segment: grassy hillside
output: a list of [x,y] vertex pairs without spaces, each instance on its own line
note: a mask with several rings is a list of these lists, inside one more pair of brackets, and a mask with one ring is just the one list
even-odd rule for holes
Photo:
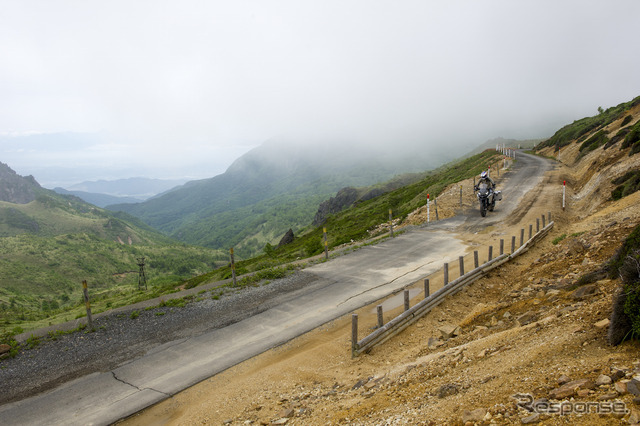
[[[206,248],[188,246],[166,237],[138,220],[123,213],[114,214],[83,202],[77,198],[59,195],[42,189],[33,201],[24,205],[0,201],[0,327],[77,311],[81,303],[81,284],[84,279],[90,283],[94,300],[104,300],[104,305],[127,296],[136,296],[139,271],[136,258],[145,257],[148,283],[151,287],[149,294],[172,291],[186,279],[206,272],[227,261],[226,253]],[[73,319],[73,314],[67,314],[67,319]]]
[[[543,143],[537,145],[536,149],[539,150],[548,147],[554,147],[556,151],[565,146],[575,141],[581,144],[581,151],[589,151],[606,144],[610,141],[601,133],[592,134],[593,132],[606,126],[617,120],[621,119],[625,120],[628,115],[628,111],[632,108],[640,104],[640,96],[628,102],[623,103],[605,110],[601,109],[598,115],[583,118],[565,126],[559,130],[550,138]],[[628,137],[624,134],[615,136],[621,136],[620,139]]]

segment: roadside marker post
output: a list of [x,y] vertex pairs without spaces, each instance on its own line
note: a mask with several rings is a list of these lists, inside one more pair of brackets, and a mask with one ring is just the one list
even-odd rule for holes
[[394,237],[393,228],[393,220],[392,209],[389,209],[389,220],[390,226],[389,224],[390,233],[390,237],[392,238]]
[[325,259],[327,260],[329,259],[328,250],[327,230],[327,228],[325,227],[323,227],[323,235],[324,245]]
[[427,194],[427,223],[431,222],[430,221],[430,201],[429,194]]
[[93,329],[92,315],[91,311],[91,307],[88,294],[88,288],[87,281],[83,279],[82,283],[83,289],[83,293],[85,304],[89,329]]
[[566,181],[567,180],[563,181],[562,196],[562,206],[563,212],[565,209],[565,203],[566,185]]
[[355,357],[358,346],[358,314],[352,314],[352,347],[352,357]]
[[237,285],[236,272],[235,268],[234,249],[230,247],[231,270],[232,272],[233,286],[236,287]]

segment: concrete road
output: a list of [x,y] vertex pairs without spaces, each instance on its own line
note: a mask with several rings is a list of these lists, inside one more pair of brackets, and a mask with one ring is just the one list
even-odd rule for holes
[[301,273],[312,275],[311,284],[285,296],[277,306],[227,327],[190,338],[174,341],[155,348],[140,358],[131,361],[111,371],[91,374],[65,384],[49,392],[0,407],[0,424],[63,424],[67,425],[108,424],[141,410],[240,362],[292,339],[325,323],[397,291],[440,269],[443,263],[463,254],[468,247],[455,234],[481,228],[505,219],[517,206],[523,196],[541,182],[544,172],[551,167],[551,162],[537,157],[520,154],[513,173],[502,185],[504,199],[494,213],[482,219],[477,208],[457,217],[412,230],[398,237],[306,269]]

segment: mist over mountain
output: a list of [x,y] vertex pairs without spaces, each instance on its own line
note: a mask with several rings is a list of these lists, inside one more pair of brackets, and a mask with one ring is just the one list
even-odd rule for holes
[[138,217],[151,226],[181,241],[213,248],[236,247],[240,254],[247,256],[261,251],[267,241],[275,243],[290,227],[296,232],[311,224],[320,203],[332,196],[340,189],[347,186],[365,186],[387,180],[398,174],[432,169],[458,155],[442,145],[441,150],[421,149],[419,145],[365,145],[342,142],[309,142],[302,144],[288,140],[276,139],[268,141],[240,157],[222,174],[209,179],[190,182],[163,195],[139,204],[124,204],[109,206],[108,209],[124,211]]

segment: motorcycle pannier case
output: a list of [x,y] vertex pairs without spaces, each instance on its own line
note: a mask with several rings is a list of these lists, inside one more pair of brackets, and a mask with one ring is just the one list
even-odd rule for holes
[[496,201],[500,201],[502,200],[502,196],[501,191],[495,191],[495,192],[494,196]]

